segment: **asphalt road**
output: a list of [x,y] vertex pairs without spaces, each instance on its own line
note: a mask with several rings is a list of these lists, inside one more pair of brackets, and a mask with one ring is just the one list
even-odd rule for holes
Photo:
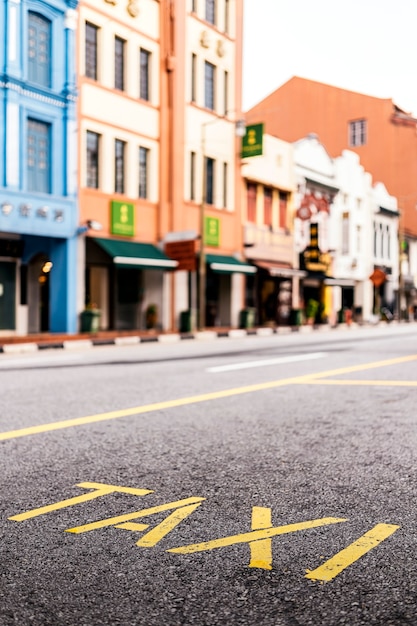
[[417,625],[416,526],[416,472],[417,326],[412,324],[313,333],[106,347],[0,356],[0,538],[0,626],[162,626],[258,626]]

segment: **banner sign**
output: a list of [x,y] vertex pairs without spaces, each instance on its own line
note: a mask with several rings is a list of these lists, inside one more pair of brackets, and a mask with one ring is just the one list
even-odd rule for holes
[[260,122],[259,124],[249,125],[246,128],[246,133],[242,140],[242,146],[241,157],[243,158],[257,156],[263,154],[263,142],[264,124]]

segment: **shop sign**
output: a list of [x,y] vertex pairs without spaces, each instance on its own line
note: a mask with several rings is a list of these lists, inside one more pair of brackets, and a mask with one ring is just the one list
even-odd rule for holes
[[242,146],[241,157],[243,158],[257,156],[263,154],[263,142],[264,124],[260,122],[259,124],[249,125],[246,127],[246,131],[245,135],[242,139]]
[[165,252],[168,257],[179,262],[176,269],[177,270],[196,271],[196,243],[195,239],[191,239],[192,240],[174,241],[165,243]]
[[111,201],[111,233],[115,235],[130,236],[135,236],[134,211],[134,205],[131,203],[116,201]]
[[207,217],[206,215],[205,219],[204,240],[204,244],[215,247],[219,247],[220,243],[220,219],[213,217]]
[[330,262],[329,255],[325,253],[322,253],[318,245],[319,233],[319,227],[317,223],[312,223],[310,226],[310,245],[302,252],[303,265],[307,271],[327,272]]
[[374,286],[378,288],[379,287],[385,282],[387,278],[385,273],[382,269],[376,268],[373,273],[369,277]]

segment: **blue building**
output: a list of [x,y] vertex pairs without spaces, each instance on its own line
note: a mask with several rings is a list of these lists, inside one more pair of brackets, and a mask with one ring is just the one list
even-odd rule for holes
[[21,334],[41,332],[75,332],[77,327],[76,304],[76,266],[78,212],[77,205],[77,166],[75,36],[77,0],[3,0],[0,11],[0,226],[0,331]]

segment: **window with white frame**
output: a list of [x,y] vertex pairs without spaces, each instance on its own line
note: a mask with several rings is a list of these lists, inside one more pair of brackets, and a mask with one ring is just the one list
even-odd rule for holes
[[123,140],[115,139],[115,185],[114,189],[116,193],[121,193],[122,195],[125,191],[125,150],[126,144]]
[[196,102],[196,83],[197,63],[197,55],[193,53],[192,52],[191,61],[191,102]]
[[208,61],[205,61],[205,98],[204,103],[206,108],[211,110],[215,110],[215,83],[216,67]]
[[97,69],[98,65],[98,27],[86,21],[85,26],[85,76],[94,80],[97,80],[98,73]]
[[139,147],[139,189],[138,194],[140,199],[148,199],[148,187],[149,165],[149,149],[144,147]]
[[86,185],[88,188],[99,189],[99,155],[100,135],[94,132],[87,131],[86,136]]
[[196,153],[192,151],[190,154],[190,200],[194,201],[196,198],[195,188],[196,184]]
[[141,99],[148,101],[150,100],[150,72],[151,52],[145,49],[141,48],[140,51],[140,92],[139,94]]
[[223,207],[227,209],[228,183],[228,163],[224,161],[223,166]]
[[215,25],[216,23],[216,0],[206,0],[205,7],[205,18],[208,23]]
[[342,249],[341,254],[345,255],[349,254],[350,246],[350,236],[349,238],[350,230],[350,219],[349,212],[343,212],[342,217]]
[[205,159],[205,185],[206,189],[205,198],[205,202],[209,205],[214,205],[214,195],[215,159],[207,157]]
[[224,71],[224,115],[226,115],[228,111],[229,107],[229,101],[228,103],[229,97],[229,73],[226,71]]
[[124,91],[125,85],[125,55],[126,41],[117,36],[115,37],[114,62],[114,87],[119,90]]
[[364,119],[358,119],[360,120],[349,121],[349,146],[354,147],[365,145],[367,140],[367,121]]

